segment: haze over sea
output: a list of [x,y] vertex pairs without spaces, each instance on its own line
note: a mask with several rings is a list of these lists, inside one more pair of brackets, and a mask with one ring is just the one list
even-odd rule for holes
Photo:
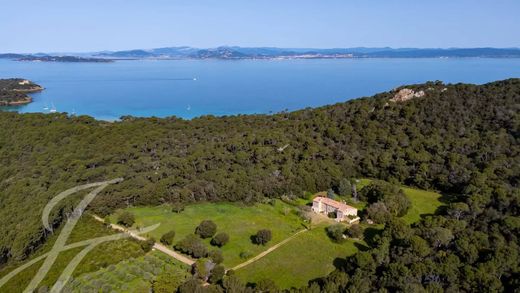
[[520,59],[451,58],[447,59],[325,59],[303,60],[248,60],[232,61],[210,60],[165,60],[157,61],[143,60],[119,61],[112,63],[68,63],[0,61],[0,78],[23,77],[31,80],[45,87],[44,92],[33,94],[34,102],[25,106],[2,108],[22,112],[47,112],[54,105],[57,111],[87,115],[106,120],[114,120],[125,115],[145,117],[155,116],[159,117],[176,116],[184,118],[191,118],[203,115],[226,115],[279,112],[286,109],[293,110],[336,103],[389,90],[401,85],[437,80],[452,83],[462,82],[479,84],[506,78],[520,77]]

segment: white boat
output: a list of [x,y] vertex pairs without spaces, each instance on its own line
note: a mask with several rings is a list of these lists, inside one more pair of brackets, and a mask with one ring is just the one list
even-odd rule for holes
[[189,105],[188,104],[187,110],[190,111],[191,110],[191,106]]
[[51,113],[56,113],[57,111],[57,110],[53,103],[52,102],[52,106],[50,110],[48,111]]

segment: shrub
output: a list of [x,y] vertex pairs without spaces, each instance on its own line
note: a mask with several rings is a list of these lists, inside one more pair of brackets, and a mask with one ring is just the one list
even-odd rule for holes
[[229,240],[229,236],[227,233],[221,232],[212,237],[211,244],[212,245],[220,247],[224,246]]
[[217,230],[217,226],[213,221],[209,220],[203,220],[197,227],[194,233],[198,235],[202,238],[209,238],[215,235],[215,234]]
[[239,256],[240,256],[241,259],[247,259],[251,257],[252,255],[252,253],[248,251],[242,251]]
[[177,203],[172,206],[172,212],[176,213],[180,213],[180,212],[184,211],[184,205],[179,203]]
[[261,229],[263,230],[259,230],[253,238],[254,239],[254,243],[260,245],[264,245],[269,242],[272,238],[272,234],[270,230],[266,229]]
[[269,279],[261,279],[255,286],[255,291],[260,292],[278,292],[279,290],[274,281],[273,281]]
[[173,244],[173,240],[175,236],[175,231],[171,230],[163,235],[162,236],[160,240],[160,242],[168,246]]
[[353,224],[347,229],[347,233],[349,237],[361,239],[363,235],[363,228],[358,224]]
[[224,260],[222,253],[220,250],[212,250],[208,255],[208,256],[215,264],[219,264],[223,262]]
[[135,222],[135,216],[131,213],[127,211],[124,211],[118,216],[117,223],[122,225],[126,227],[131,227]]
[[209,280],[210,283],[215,284],[222,280],[225,274],[225,270],[224,266],[221,265],[217,265],[212,269],[211,274]]
[[140,241],[140,244],[141,248],[145,253],[151,251],[155,243],[155,240],[152,238],[144,241]]
[[335,242],[342,242],[344,239],[343,235],[344,237],[345,227],[341,224],[337,224],[329,226],[326,229],[327,235]]
[[176,244],[174,248],[179,251],[197,258],[205,257],[207,254],[207,250],[204,244],[200,239],[200,238],[194,235],[188,235],[183,239]]

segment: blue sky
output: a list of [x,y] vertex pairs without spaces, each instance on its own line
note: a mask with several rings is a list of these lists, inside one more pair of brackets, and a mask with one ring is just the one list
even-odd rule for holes
[[10,1],[1,4],[0,25],[0,52],[61,52],[149,48],[185,45],[199,47],[212,47],[222,45],[294,47],[354,47],[358,46],[375,47],[385,46],[398,47],[520,47],[520,23],[518,16],[520,9],[520,0],[439,0],[433,1],[411,0],[207,0],[25,0],[21,1]]

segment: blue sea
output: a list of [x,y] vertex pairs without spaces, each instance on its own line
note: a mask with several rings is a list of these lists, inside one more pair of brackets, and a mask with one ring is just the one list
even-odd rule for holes
[[20,77],[29,79],[45,87],[44,92],[33,94],[34,102],[25,106],[7,107],[7,110],[23,112],[47,112],[53,107],[59,112],[64,112],[89,115],[99,119],[114,120],[125,115],[147,117],[154,116],[159,117],[176,116],[188,119],[203,115],[227,115],[277,112],[331,104],[390,90],[401,85],[436,80],[452,83],[460,82],[481,84],[492,81],[520,76],[520,59],[499,59],[469,58],[465,59],[364,59],[306,60],[242,60],[238,61],[202,60],[119,61],[112,63],[69,63],[23,62],[0,60],[0,78]]

